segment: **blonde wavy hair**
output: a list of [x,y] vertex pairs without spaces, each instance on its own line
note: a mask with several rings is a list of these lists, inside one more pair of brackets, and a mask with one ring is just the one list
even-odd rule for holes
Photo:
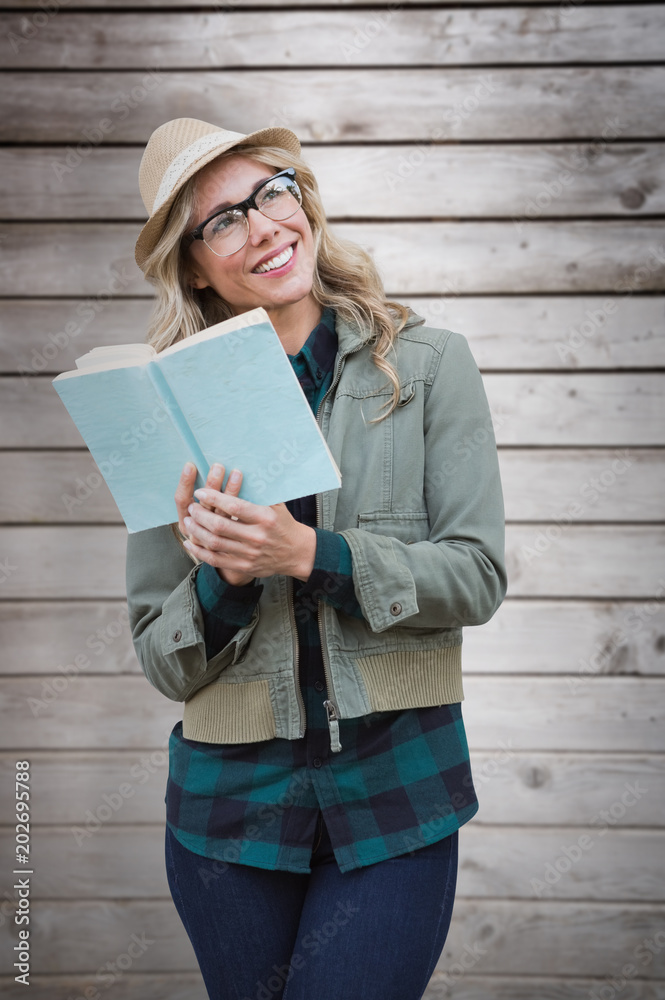
[[[277,171],[293,166],[296,170],[298,185],[302,193],[302,206],[313,233],[315,262],[311,295],[322,308],[331,307],[345,320],[359,327],[367,345],[371,346],[371,359],[392,386],[392,396],[385,402],[386,412],[368,422],[378,422],[389,416],[399,402],[400,386],[397,370],[387,358],[411,313],[409,308],[397,302],[387,300],[381,278],[370,254],[352,241],[339,239],[329,229],[316,178],[308,164],[299,156],[279,147],[238,144],[212,161],[218,164],[231,156],[244,155]],[[144,265],[145,278],[155,287],[156,293],[146,341],[159,352],[179,341],[234,315],[232,307],[211,288],[194,289],[188,281],[189,249],[182,246],[182,237],[196,224],[193,216],[200,175],[198,171],[183,185],[172,205],[164,232]],[[172,526],[178,539],[183,540],[177,524]]]

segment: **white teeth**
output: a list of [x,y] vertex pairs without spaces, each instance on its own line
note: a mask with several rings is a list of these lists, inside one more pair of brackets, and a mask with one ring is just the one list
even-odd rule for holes
[[262,273],[284,265],[289,260],[293,254],[293,245],[291,245],[281,254],[260,265],[252,271],[255,273]]

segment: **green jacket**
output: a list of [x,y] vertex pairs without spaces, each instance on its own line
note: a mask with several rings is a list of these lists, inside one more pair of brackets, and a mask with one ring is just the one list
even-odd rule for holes
[[[319,599],[318,611],[329,704],[331,749],[338,749],[337,720],[384,711],[462,702],[462,626],[487,623],[501,604],[507,590],[504,549],[504,507],[493,426],[481,376],[464,335],[429,327],[413,311],[388,360],[397,366],[401,388],[400,404],[387,419],[370,424],[392,392],[386,375],[375,366],[359,329],[337,315],[338,350],[333,381],[316,417],[342,475],[342,487],[316,495],[318,527],[342,533],[351,548],[355,591],[365,619],[351,617]],[[167,525],[127,535],[126,578],[130,625],[137,656],[149,682],[170,700],[183,701],[183,737],[214,743],[240,743],[303,736],[301,696],[297,671],[297,636],[288,576],[261,577],[264,588],[251,621],[214,657],[206,661],[202,614],[194,586],[197,568]]]

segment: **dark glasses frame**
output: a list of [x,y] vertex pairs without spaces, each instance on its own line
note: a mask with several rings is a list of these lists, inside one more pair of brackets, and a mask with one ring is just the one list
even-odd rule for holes
[[255,200],[260,190],[267,184],[277,178],[286,176],[295,181],[296,173],[295,168],[289,167],[263,180],[245,200],[218,210],[204,220],[193,230],[182,238],[183,245],[187,247],[196,239],[203,240],[203,231],[206,225],[216,217],[232,210],[240,210],[248,221],[248,212],[250,208],[260,211]]

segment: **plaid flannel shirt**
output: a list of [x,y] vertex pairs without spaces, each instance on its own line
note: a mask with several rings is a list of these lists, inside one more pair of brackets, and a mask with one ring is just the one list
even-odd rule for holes
[[[383,712],[339,721],[340,752],[330,753],[328,724],[323,701],[327,696],[317,617],[318,599],[331,603],[340,613],[363,617],[353,586],[351,550],[340,534],[317,528],[314,495],[286,503],[293,517],[316,530],[315,565],[306,583],[291,578],[299,651],[299,679],[306,712],[306,734],[300,740],[275,739],[245,744],[214,744],[184,739],[181,721],[176,723],[169,738],[169,771],[165,801],[168,827],[185,847],[209,858],[307,874],[320,811],[328,831],[338,865],[342,872],[412,851],[448,836],[474,816],[478,809],[460,704]],[[208,563],[201,563],[196,574],[196,591],[203,613],[207,658],[211,658],[229,642],[239,627],[248,623],[264,586],[256,580],[244,586],[229,586]],[[331,383],[337,350],[334,310],[327,308],[300,352],[289,359],[315,415]]]

